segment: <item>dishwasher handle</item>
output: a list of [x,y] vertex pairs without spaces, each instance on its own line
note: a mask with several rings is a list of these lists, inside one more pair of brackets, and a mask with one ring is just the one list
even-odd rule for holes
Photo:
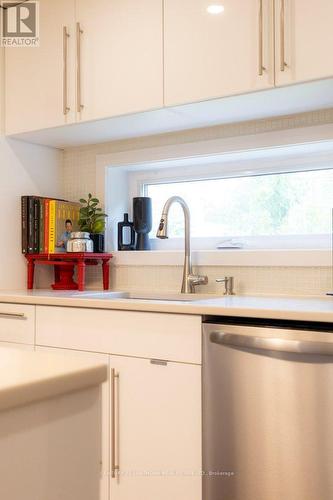
[[321,355],[333,355],[333,343],[316,341],[309,341],[285,339],[281,338],[252,336],[233,333],[225,333],[221,331],[213,331],[210,335],[210,341],[216,344],[241,348],[260,350],[302,354]]

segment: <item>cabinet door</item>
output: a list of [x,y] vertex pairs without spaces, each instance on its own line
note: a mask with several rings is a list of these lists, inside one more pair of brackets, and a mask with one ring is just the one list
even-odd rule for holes
[[[110,414],[109,407],[110,401],[109,394],[110,396],[109,381],[102,384],[102,445],[101,470],[100,500],[109,500],[109,442]],[[59,355],[78,356],[84,357],[88,359],[100,361],[106,364],[109,364],[109,356],[106,355],[72,350],[36,346],[36,351],[42,351],[59,353]]]
[[275,28],[276,38],[276,84],[281,85],[329,77],[333,77],[333,60],[332,56],[333,38],[332,24],[333,20],[333,0],[318,0],[314,2],[309,0],[275,0],[275,16],[276,24]]
[[0,341],[18,344],[34,345],[35,341],[35,306],[31,305],[0,303]]
[[33,345],[29,345],[17,343],[7,342],[2,342],[1,340],[0,345],[0,347],[3,348],[17,349],[27,351],[33,351],[35,350],[35,346]]
[[[75,118],[75,59],[75,8],[74,0],[39,0],[40,47],[30,48],[5,48],[6,107],[6,133],[10,134],[46,128],[73,122]],[[64,105],[71,107],[65,113]],[[65,36],[64,28],[66,28],[69,37]]]
[[[273,12],[272,0],[225,0],[217,5],[207,0],[165,0],[165,14],[164,18],[165,34],[165,104],[170,105],[208,99],[267,88],[274,86],[273,19]],[[220,12],[214,13],[214,8],[220,7]]]
[[[201,500],[201,367],[194,365],[115,356],[110,356],[110,365],[116,376],[113,385],[111,376],[111,386],[116,387],[111,393],[111,464],[110,497],[114,500],[195,500]],[[119,471],[112,477],[113,466],[119,466]]]
[[201,317],[193,315],[111,310],[70,307],[36,306],[36,344],[40,345],[70,349],[78,349],[86,351],[146,358],[164,358],[174,361],[197,364],[201,364]]
[[78,75],[78,107],[81,111],[79,116],[83,120],[90,120],[162,107],[163,103],[163,79],[162,0],[90,0],[77,0],[77,20],[81,29],[80,40],[80,55]]

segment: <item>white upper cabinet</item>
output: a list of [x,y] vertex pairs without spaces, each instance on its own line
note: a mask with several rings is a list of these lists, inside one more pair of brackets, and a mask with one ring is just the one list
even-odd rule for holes
[[6,106],[6,133],[9,134],[41,129],[72,123],[75,119],[75,70],[74,66],[75,48],[74,42],[75,38],[74,26],[75,12],[74,0],[39,0],[40,10],[39,19],[40,30],[40,46],[23,48],[19,47],[5,48]]
[[6,48],[6,134],[12,134],[48,128],[80,121],[93,120],[163,107],[163,53],[162,0],[60,0],[40,0],[40,48]]
[[329,77],[333,77],[333,59],[332,55],[333,41],[333,0],[275,0],[275,22],[276,52],[275,56],[276,62],[276,85],[282,85]]
[[165,36],[165,104],[169,106],[181,103],[197,101],[262,89],[274,86],[273,18],[273,4],[271,0],[224,0],[220,2],[213,2],[209,0],[165,0],[165,14],[164,18]]
[[[128,130],[135,134],[177,130],[185,117],[186,127],[227,122],[231,119],[240,120],[240,116],[257,117],[258,110],[264,109],[263,117],[276,114],[269,101],[274,98],[274,87],[333,77],[333,58],[330,51],[333,46],[333,0],[217,0],[40,0],[40,46],[36,48],[5,48],[6,98],[6,135],[29,133],[24,138],[33,142],[57,145],[72,145],[66,134],[70,131],[76,144],[89,141],[96,128],[106,140],[108,130],[113,127],[110,138],[128,137]],[[200,106],[179,112],[175,110],[136,116],[140,112],[254,92],[271,88],[267,97],[267,92],[242,107],[237,99],[229,99],[229,119],[222,110],[218,118],[208,111],[200,111]],[[291,113],[309,109],[307,97],[301,97],[304,106],[287,106]],[[87,123],[78,127],[55,128],[72,123],[90,122],[109,118],[110,122]],[[320,94],[313,98],[312,110],[321,107]],[[285,89],[282,99],[293,102],[292,93]],[[121,118],[132,114],[132,120]],[[40,136],[45,131],[44,141]]]
[[92,0],[77,0],[77,21],[81,29],[79,44],[78,79],[77,85],[79,118],[83,120],[90,120],[163,107],[163,55],[162,0]]

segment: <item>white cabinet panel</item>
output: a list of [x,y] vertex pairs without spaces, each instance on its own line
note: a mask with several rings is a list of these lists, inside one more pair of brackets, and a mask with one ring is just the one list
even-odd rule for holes
[[[206,0],[165,0],[165,14],[164,18],[165,34],[165,104],[169,106],[181,103],[197,101],[272,87],[274,83],[273,20],[273,5],[271,0],[224,0],[221,4],[225,10],[218,14],[211,14],[206,10],[213,2]],[[262,64],[266,69],[259,76],[259,66],[262,53]],[[262,16],[260,16],[260,5],[262,5]]]
[[110,499],[115,500],[201,500],[201,367],[176,363],[160,364],[152,364],[150,360],[111,356],[110,365],[117,375],[113,400],[116,415],[114,437],[111,431],[111,457],[115,455],[115,465],[119,465],[119,474],[110,479]]
[[33,345],[35,338],[35,306],[27,305],[0,303],[0,341],[21,344],[28,344]]
[[77,19],[82,30],[81,41],[80,75],[81,79],[81,99],[82,109],[80,115],[81,120],[90,120],[162,107],[163,103],[163,41],[162,18],[162,0],[96,0],[77,0]]
[[96,424],[100,417],[100,387],[92,387],[22,406],[16,407],[0,413],[0,468],[1,472],[0,491],[0,499],[7,500],[97,500],[98,496],[100,445],[100,430]]
[[[75,59],[74,0],[39,0],[40,10],[40,46],[31,48],[5,48],[6,109],[6,133],[8,134],[47,128],[72,123],[75,119]],[[66,39],[68,43],[67,58],[67,99],[70,110],[65,116],[63,111],[64,67],[64,27],[67,27],[70,37]]]
[[333,60],[332,56],[333,38],[332,24],[333,20],[333,0],[319,0],[315,1],[305,0],[275,0],[276,72],[276,84],[281,85],[329,77],[333,77]]
[[3,348],[17,349],[27,351],[33,351],[35,350],[35,346],[33,345],[24,344],[8,342],[2,342],[1,340],[0,345],[0,347]]
[[40,345],[59,347],[133,356],[166,359],[180,362],[201,363],[201,317],[197,316],[142,312],[108,310],[44,306],[36,306],[36,343]]
[[[109,500],[109,444],[110,414],[110,385],[108,380],[102,384],[102,448],[101,471],[100,494],[100,500]],[[80,351],[51,348],[37,346],[35,350],[41,351],[57,353],[64,356],[77,356],[84,357],[89,360],[94,360],[109,364],[109,356],[101,354],[92,353],[88,353]]]
[[[67,349],[50,349],[68,355],[93,356],[110,363],[110,382],[103,385],[103,463],[101,500],[106,500],[109,489],[111,500],[171,500],[201,500],[201,365],[201,317],[155,313],[143,313],[128,311],[115,311],[44,306],[37,306],[36,323],[36,343],[40,344],[67,347]],[[88,350],[103,352],[116,352],[123,355],[107,355],[84,352]],[[189,360],[189,364],[166,361],[170,356],[178,360]],[[112,472],[115,465],[119,465],[119,472],[113,477]],[[50,350],[38,345],[36,350]]]

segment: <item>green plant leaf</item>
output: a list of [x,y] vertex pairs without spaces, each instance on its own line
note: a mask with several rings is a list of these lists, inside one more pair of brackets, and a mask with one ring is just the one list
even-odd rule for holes
[[92,232],[97,234],[103,232],[104,232],[105,228],[105,222],[102,220],[99,220],[95,221],[92,227]]
[[89,201],[92,197],[92,195],[90,192],[88,195],[88,196]]
[[84,199],[82,197],[79,201],[81,202],[79,203],[83,203],[85,204],[88,202]]
[[95,198],[92,198],[91,201],[97,204],[99,203],[99,199]]

